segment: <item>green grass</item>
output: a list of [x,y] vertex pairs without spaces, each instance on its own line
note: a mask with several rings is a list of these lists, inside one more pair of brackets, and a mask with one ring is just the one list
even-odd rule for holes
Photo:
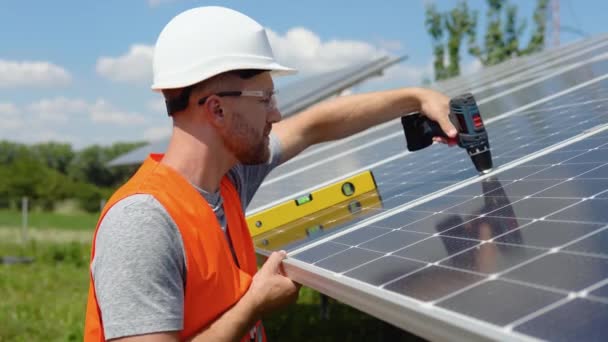
[[[93,214],[76,212],[68,213],[60,213],[37,211],[31,211],[28,216],[28,227],[34,229],[53,229],[76,230],[94,230],[100,214]],[[14,210],[0,209],[0,227],[21,227],[22,223],[22,215],[20,211]]]
[[88,287],[88,261],[89,245],[75,242],[71,243],[53,244],[32,242],[22,247],[14,243],[0,242],[0,255],[30,256],[35,258],[35,262],[30,264],[0,265],[0,293],[3,297],[0,301],[0,341],[75,341],[82,340],[82,325]]
[[[36,260],[30,264],[0,265],[0,342],[9,341],[82,341],[82,332],[88,287],[88,267],[90,251],[90,243],[86,242],[65,241],[33,240],[23,245],[19,244],[17,239],[0,239],[0,256],[29,256]],[[330,319],[322,319],[320,315],[320,295],[316,291],[303,287],[297,304],[264,319],[269,341],[407,341],[419,339],[341,303],[330,301]],[[50,214],[48,222],[55,224],[69,221],[65,216],[53,218]],[[71,232],[65,230],[49,229],[45,231],[52,235]],[[80,229],[78,224],[70,222],[69,229]],[[12,213],[0,212],[1,218],[10,217]],[[81,216],[81,222],[86,222],[91,217]],[[73,233],[91,233],[86,231]],[[50,225],[42,227],[54,227]]]

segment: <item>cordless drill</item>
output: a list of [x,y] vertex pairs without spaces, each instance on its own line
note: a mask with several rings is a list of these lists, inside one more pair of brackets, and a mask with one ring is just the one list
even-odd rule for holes
[[[476,102],[472,94],[468,93],[450,99],[450,108],[449,119],[458,131],[457,142],[460,147],[466,149],[476,169],[481,173],[485,173],[490,172],[493,166],[492,161],[488,137]],[[407,143],[407,147],[409,151],[416,151],[425,148],[433,143],[433,137],[440,137],[449,138],[440,127],[438,123],[427,118],[420,113],[416,112],[402,117],[401,119],[404,130]]]

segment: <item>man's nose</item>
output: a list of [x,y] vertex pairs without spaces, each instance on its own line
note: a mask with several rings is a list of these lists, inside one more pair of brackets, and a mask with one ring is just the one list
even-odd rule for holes
[[273,123],[279,122],[282,118],[281,112],[280,112],[278,108],[273,108],[270,112],[268,119],[268,122]]

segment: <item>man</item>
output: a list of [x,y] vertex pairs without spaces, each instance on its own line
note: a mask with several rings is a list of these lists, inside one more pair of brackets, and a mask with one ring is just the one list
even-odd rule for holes
[[244,217],[244,209],[266,175],[274,168],[315,143],[342,138],[409,112],[420,110],[436,122],[452,137],[456,133],[448,118],[448,97],[429,90],[413,88],[343,97],[322,103],[281,122],[274,95],[274,86],[271,74],[295,72],[275,61],[263,27],[243,14],[222,7],[201,7],[184,12],[170,21],[160,34],[154,52],[154,89],[162,91],[173,120],[173,132],[166,155],[151,155],[132,178],[112,196],[102,213],[93,240],[90,289],[85,326],[85,340],[156,341],[192,340],[197,341],[266,341],[260,318],[296,300],[299,287],[282,273],[280,263],[286,257],[285,252],[274,252],[257,273],[253,246]]

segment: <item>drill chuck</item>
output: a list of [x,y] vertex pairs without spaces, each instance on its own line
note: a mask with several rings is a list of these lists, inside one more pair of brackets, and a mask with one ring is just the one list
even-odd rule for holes
[[483,152],[475,154],[469,154],[474,165],[477,170],[478,171],[483,174],[489,173],[492,170],[493,166],[490,149]]

